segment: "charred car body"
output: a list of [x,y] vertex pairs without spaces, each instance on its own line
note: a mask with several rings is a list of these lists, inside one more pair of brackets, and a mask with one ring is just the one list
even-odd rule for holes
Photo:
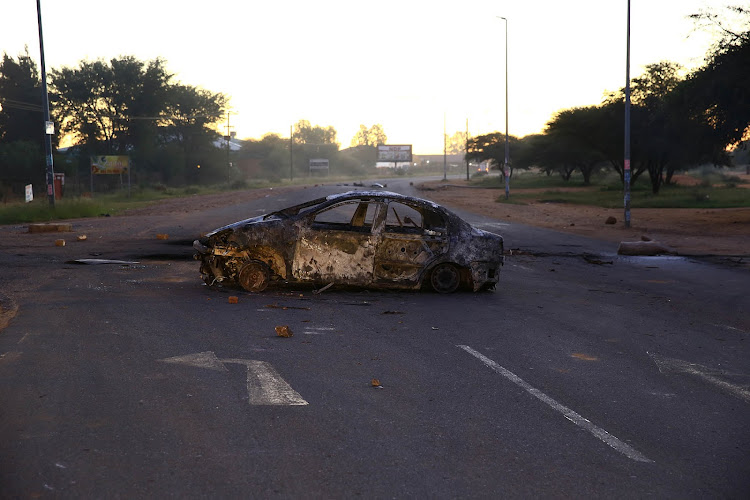
[[462,287],[476,291],[495,287],[503,260],[503,240],[501,236],[475,228],[448,210],[430,201],[383,191],[354,191],[329,196],[221,227],[196,240],[193,245],[204,281],[210,285],[215,283],[236,284],[249,291],[263,291],[271,281],[298,283],[340,284],[380,288],[418,289],[428,284],[439,293],[450,293]]

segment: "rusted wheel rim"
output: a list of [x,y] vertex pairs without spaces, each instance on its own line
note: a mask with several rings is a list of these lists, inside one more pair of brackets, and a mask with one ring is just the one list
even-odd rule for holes
[[268,284],[270,275],[268,266],[261,262],[257,261],[252,261],[243,265],[239,272],[238,279],[240,285],[246,290],[252,292],[259,292],[265,290]]
[[458,289],[460,282],[460,274],[457,268],[451,264],[445,263],[439,265],[431,272],[430,281],[434,290],[440,293],[452,293]]

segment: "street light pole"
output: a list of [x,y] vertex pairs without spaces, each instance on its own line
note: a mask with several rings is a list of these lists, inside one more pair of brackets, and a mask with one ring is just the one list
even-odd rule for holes
[[508,115],[508,21],[506,17],[497,16],[501,19],[505,21],[505,157],[503,171],[505,182],[505,196],[507,200],[509,197],[509,148]]
[[627,22],[626,75],[625,98],[624,151],[623,175],[624,191],[624,227],[629,229],[631,220],[630,213],[630,208],[631,194],[630,190],[631,176],[631,151],[630,145],[631,139],[630,135],[631,131],[631,125],[630,116],[631,110],[630,81],[630,0],[627,0]]
[[446,114],[444,111],[444,128],[443,132],[444,140],[444,176],[443,181],[447,181],[447,146],[446,125]]
[[40,0],[37,0],[38,28],[39,33],[41,74],[42,86],[42,93],[44,120],[45,147],[46,159],[46,171],[47,193],[51,209],[55,207],[54,178],[54,173],[52,149],[51,137],[54,132],[54,127],[50,119],[49,101],[46,78],[46,70],[44,53],[42,24]]

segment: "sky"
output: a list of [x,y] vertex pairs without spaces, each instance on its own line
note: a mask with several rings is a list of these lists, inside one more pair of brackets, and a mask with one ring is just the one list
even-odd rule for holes
[[[541,132],[557,110],[599,104],[605,93],[625,86],[627,0],[379,0],[373,3],[348,0],[284,0],[262,1],[234,0],[41,0],[46,70],[77,66],[82,61],[132,55],[145,61],[161,57],[178,81],[230,96],[229,125],[239,138],[259,138],[270,131],[288,137],[291,125],[304,118],[314,125],[335,127],[341,147],[348,147],[360,125],[382,124],[390,144],[412,144],[415,154],[442,154],[444,129],[449,135],[468,129],[471,136],[497,131],[505,133],[506,81],[508,98],[508,133],[519,137]],[[642,74],[646,65],[666,60],[678,62],[688,70],[700,67],[714,37],[708,32],[697,29],[687,15],[708,9],[722,10],[729,0],[631,0],[631,78]],[[39,40],[35,0],[0,0],[0,51],[15,57],[28,46],[29,54],[39,63]],[[219,131],[226,133],[226,120]]]

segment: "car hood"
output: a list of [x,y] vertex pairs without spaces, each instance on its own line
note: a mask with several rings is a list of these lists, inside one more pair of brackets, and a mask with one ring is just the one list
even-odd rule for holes
[[213,230],[205,234],[204,238],[209,238],[217,234],[228,230],[232,230],[249,225],[275,222],[279,218],[275,216],[261,215],[232,223]]

